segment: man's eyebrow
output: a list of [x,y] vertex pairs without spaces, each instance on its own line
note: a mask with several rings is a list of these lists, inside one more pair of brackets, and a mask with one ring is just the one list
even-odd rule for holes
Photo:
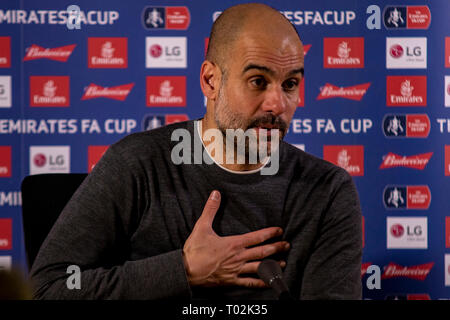
[[289,76],[299,73],[301,73],[302,77],[304,76],[304,68],[297,68],[299,69],[295,69],[289,72],[288,75]]
[[258,70],[263,71],[272,75],[273,73],[274,75],[274,71],[267,67],[254,64],[249,64],[244,68],[243,73],[244,74],[248,71],[253,69],[257,69]]
[[[254,69],[265,72],[271,75],[275,74],[274,73],[274,71],[267,67],[254,64],[249,64],[244,68],[243,73],[244,74],[248,71]],[[303,78],[304,72],[304,68],[299,68],[297,69],[291,70],[288,74],[288,76],[290,76],[294,75],[300,72]]]

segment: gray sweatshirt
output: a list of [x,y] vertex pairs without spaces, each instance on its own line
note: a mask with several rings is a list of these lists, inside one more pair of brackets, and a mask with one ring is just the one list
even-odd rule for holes
[[[299,299],[361,299],[361,266],[362,248],[361,211],[357,192],[352,179],[346,171],[330,163],[306,153],[284,142],[280,144],[280,166],[276,175],[262,175],[258,172],[239,174],[228,171],[217,164],[173,164],[170,153],[178,141],[170,141],[173,129],[181,128],[188,129],[194,142],[202,144],[194,121],[187,121],[148,131],[129,135],[110,147],[68,203],[43,244],[31,270],[31,279],[35,289],[35,298],[44,299],[149,299],[172,298],[203,299],[276,299],[272,289],[233,287],[199,288],[189,286],[182,259],[182,248],[197,221],[212,190],[219,190],[223,198],[212,227],[219,236],[235,235],[275,226],[283,228],[285,234],[268,242],[286,240],[292,245],[288,252],[272,257],[287,261],[283,276],[293,296]],[[75,264],[81,268],[81,289],[69,289],[66,284],[68,278],[67,267]]]

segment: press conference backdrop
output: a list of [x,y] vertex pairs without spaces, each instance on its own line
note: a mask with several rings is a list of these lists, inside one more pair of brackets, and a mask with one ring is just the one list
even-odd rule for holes
[[[307,152],[344,167],[353,177],[359,192],[363,212],[364,248],[361,278],[365,299],[450,299],[450,75],[450,0],[393,1],[358,0],[265,1],[282,12],[298,30],[305,45],[305,77],[300,90],[301,101],[295,113],[286,140]],[[222,10],[240,1],[54,1],[2,1],[0,5],[0,269],[17,266],[27,270],[22,227],[20,183],[26,175],[51,172],[90,172],[107,147],[130,133],[148,130],[174,122],[200,118],[205,113],[205,101],[199,86],[199,70],[203,60],[211,26]],[[376,268],[367,270],[371,264],[380,267],[380,284],[376,280]]]

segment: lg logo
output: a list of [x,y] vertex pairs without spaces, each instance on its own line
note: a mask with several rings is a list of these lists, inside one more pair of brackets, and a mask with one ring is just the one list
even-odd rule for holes
[[173,56],[180,56],[181,52],[181,48],[178,46],[171,47],[167,46],[164,47],[164,50],[163,49],[160,45],[156,44],[150,47],[150,52],[151,56],[155,58],[159,58],[163,53],[163,51],[164,51],[164,55],[168,57]]
[[[390,230],[393,237],[399,238],[401,237],[405,234],[405,230],[404,227],[400,224],[393,224]],[[417,225],[413,227],[408,225],[406,227],[406,235],[409,236],[421,236],[422,234],[422,229],[420,225]]]
[[391,56],[392,57],[397,59],[402,57],[404,53],[408,57],[420,57],[422,54],[421,47],[419,46],[411,47],[407,46],[405,51],[402,46],[398,44],[396,44],[391,46],[389,52]]
[[[47,158],[44,154],[40,153],[34,156],[34,164],[38,167],[42,167],[46,165],[47,163]],[[56,165],[60,166],[64,165],[64,156],[62,155],[55,156],[50,155],[49,158],[49,162],[48,160],[49,165]]]

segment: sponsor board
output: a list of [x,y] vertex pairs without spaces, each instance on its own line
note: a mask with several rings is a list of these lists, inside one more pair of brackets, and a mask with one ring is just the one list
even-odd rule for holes
[[0,178],[8,178],[12,176],[12,147],[10,146],[0,146]]
[[399,29],[397,30],[406,29],[428,29],[430,25],[431,21],[431,13],[429,7],[425,5],[421,6],[403,6],[388,6],[384,8],[383,17],[384,17],[383,21],[386,29]]
[[450,217],[448,216],[449,217],[445,217],[445,223],[446,227],[445,236],[445,246],[446,248],[450,248]]
[[325,145],[323,148],[323,159],[343,168],[352,176],[364,176],[364,146],[360,145]]
[[100,145],[96,146],[88,146],[88,173],[90,173],[97,163],[101,158],[109,147],[108,145]]
[[70,173],[70,146],[30,146],[30,175],[46,173]]
[[30,76],[30,107],[68,107],[70,104],[70,81],[69,76]]
[[411,106],[409,107],[423,106],[427,106],[427,76],[387,76],[386,81],[386,105],[390,107]]
[[189,117],[185,114],[149,114],[145,115],[142,121],[142,131],[146,131],[158,128],[167,125],[178,122],[181,122],[189,120]]
[[429,117],[425,114],[389,114],[384,117],[383,122],[383,132],[386,137],[391,138],[427,138],[430,132],[431,126]]
[[326,83],[325,85],[320,88],[320,93],[315,100],[320,100],[332,98],[336,98],[338,97],[357,101],[361,101],[362,98],[366,93],[371,83],[367,83],[346,87],[338,87],[330,83]]
[[384,267],[384,271],[380,279],[404,278],[412,279],[422,281],[426,279],[434,265],[434,262],[419,265],[407,266],[403,266],[398,264],[391,262],[386,266]]
[[0,38],[0,68],[10,68],[11,66],[11,37],[7,36],[8,37],[3,36],[1,37]]
[[410,156],[403,156],[395,154],[391,152],[384,156],[379,169],[384,169],[402,167],[415,169],[420,170],[424,170],[430,159],[434,152],[432,152],[421,154]]
[[305,81],[303,76],[299,84],[299,102],[298,107],[304,107],[305,105]]
[[406,186],[396,185],[389,185],[385,187],[383,194],[383,201],[386,208],[391,209],[414,209],[425,210],[429,208],[431,201],[431,191],[427,185]]
[[151,30],[184,30],[188,29],[190,22],[190,13],[188,7],[184,6],[177,7],[171,6],[159,7],[149,6],[144,8],[142,18],[144,28]]
[[450,107],[450,76],[445,76],[444,93],[445,99],[444,103],[445,107]]
[[0,256],[0,271],[10,271],[12,267],[12,257],[10,256]]
[[446,37],[445,40],[445,66],[446,68],[450,68],[450,37]]
[[390,294],[386,295],[385,300],[431,300],[431,298],[429,294],[423,293],[419,293],[421,294]]
[[364,37],[355,37],[353,38],[324,38],[323,68],[364,68]]
[[445,254],[444,260],[444,264],[445,282],[445,286],[450,286],[450,254]]
[[187,37],[146,37],[146,53],[145,51],[146,59],[146,68],[187,68]]
[[128,68],[128,53],[127,46],[128,38],[124,37],[88,37],[88,68]]
[[132,83],[111,87],[104,87],[91,83],[85,90],[81,100],[87,100],[97,98],[107,98],[124,102],[134,85],[134,83]]
[[0,250],[12,250],[12,219],[10,218],[0,218]]
[[445,148],[445,166],[444,170],[445,172],[445,176],[450,176],[450,145],[446,145]]
[[11,80],[11,76],[0,76],[0,108],[11,108],[12,104],[12,93]]
[[35,44],[31,44],[33,45],[27,49],[26,54],[23,61],[28,61],[40,59],[47,59],[62,62],[67,62],[68,59],[76,46],[76,44],[53,48],[44,48]]
[[427,69],[427,37],[421,37],[415,38],[411,37],[386,37],[386,69]]
[[387,249],[428,249],[428,228],[427,217],[387,217],[386,223],[387,241]]
[[149,107],[186,107],[186,76],[146,76],[146,91],[147,95],[146,104]]

